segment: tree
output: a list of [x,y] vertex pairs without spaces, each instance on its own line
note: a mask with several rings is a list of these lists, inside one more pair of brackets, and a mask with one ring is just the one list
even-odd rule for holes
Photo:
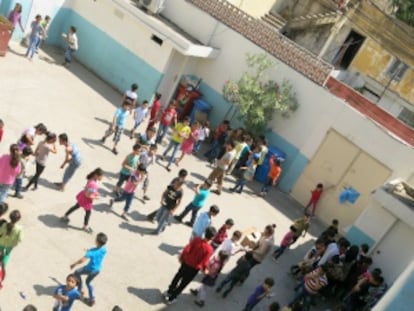
[[414,0],[393,0],[393,5],[396,10],[395,16],[402,21],[412,26],[414,26]]
[[225,100],[235,105],[239,113],[239,118],[244,124],[247,130],[255,134],[264,134],[268,124],[272,119],[275,113],[279,113],[285,118],[289,117],[299,106],[291,85],[286,79],[280,85],[274,81],[268,79],[268,71],[276,65],[270,60],[266,54],[247,54],[246,59],[247,67],[251,69],[243,73],[242,77],[237,81],[230,80],[225,83],[223,87],[223,96]]

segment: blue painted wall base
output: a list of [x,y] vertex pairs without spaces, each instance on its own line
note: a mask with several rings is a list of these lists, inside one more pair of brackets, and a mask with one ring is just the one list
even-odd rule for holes
[[360,245],[364,243],[368,244],[370,248],[371,247],[375,244],[375,240],[373,239],[363,231],[354,225],[352,225],[348,231],[345,236],[351,243],[351,244]]

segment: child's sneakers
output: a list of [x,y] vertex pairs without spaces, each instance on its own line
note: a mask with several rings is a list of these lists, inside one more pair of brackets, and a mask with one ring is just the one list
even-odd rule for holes
[[66,216],[64,216],[60,218],[60,221],[65,223],[69,223],[70,221],[70,219]]

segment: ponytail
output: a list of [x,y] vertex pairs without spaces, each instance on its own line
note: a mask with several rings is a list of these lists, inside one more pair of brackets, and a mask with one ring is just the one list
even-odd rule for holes
[[103,170],[100,168],[96,168],[95,170],[89,173],[86,177],[87,180],[89,180],[93,178],[96,178],[98,176],[102,176],[103,174]]
[[9,214],[10,221],[7,225],[6,227],[7,229],[7,235],[10,235],[15,225],[21,218],[21,214],[18,210],[14,210]]
[[19,149],[17,144],[12,144],[10,147],[10,161],[9,163],[12,168],[16,168],[20,162],[20,158],[19,156],[20,154]]

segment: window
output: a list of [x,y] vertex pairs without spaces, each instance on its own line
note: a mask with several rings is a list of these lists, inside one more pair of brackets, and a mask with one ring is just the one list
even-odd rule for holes
[[334,66],[338,69],[346,70],[350,65],[361,47],[365,40],[365,37],[355,31],[351,30],[348,36],[344,42],[335,56],[332,62]]
[[386,75],[392,80],[397,81],[401,81],[404,75],[408,68],[408,65],[407,65],[397,58],[394,58],[390,65],[389,66],[386,71]]
[[399,121],[400,120],[409,126],[413,128],[414,128],[414,111],[412,111],[404,107],[398,116]]

